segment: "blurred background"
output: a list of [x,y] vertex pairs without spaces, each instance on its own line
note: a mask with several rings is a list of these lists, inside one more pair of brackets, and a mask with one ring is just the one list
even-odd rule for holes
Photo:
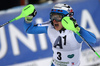
[[37,5],[42,4],[48,2],[48,1],[53,2],[58,1],[56,0],[8,0],[10,1],[6,0],[2,0],[0,3],[0,7],[1,5],[0,10],[5,10],[13,7],[26,5],[29,4],[39,4]]
[[[23,22],[24,24],[24,18],[22,18],[9,24],[1,28],[0,29],[0,66],[50,66],[52,58],[52,53],[53,55],[51,43],[47,35],[45,34],[28,34],[24,31],[24,27]],[[79,25],[83,27],[85,29],[89,31],[94,33],[96,36],[97,40],[96,44],[91,44],[91,45],[99,54],[100,56],[100,0],[1,0],[0,3],[0,25],[1,25],[10,20],[18,16],[21,12],[24,7],[29,4],[33,4],[35,7],[37,11],[37,13],[36,17],[33,18],[33,23],[40,23],[49,21],[51,8],[56,4],[59,3],[64,3],[70,5],[73,9],[75,14],[74,17],[77,21]],[[80,66],[100,66],[100,58],[98,58],[96,54],[83,42],[82,47],[81,58],[81,62]]]

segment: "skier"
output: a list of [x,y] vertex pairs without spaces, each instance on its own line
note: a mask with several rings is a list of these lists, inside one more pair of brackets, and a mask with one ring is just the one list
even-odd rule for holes
[[68,30],[63,27],[61,21],[63,18],[67,16],[71,18],[69,19],[72,20],[75,26],[75,27],[77,30],[86,41],[90,44],[92,44],[96,43],[96,38],[94,34],[86,30],[77,24],[76,20],[73,17],[74,13],[72,7],[66,4],[56,4],[51,10],[50,17],[50,21],[45,23],[33,25],[32,20],[34,16],[35,18],[36,13],[37,13],[35,9],[34,12],[30,15],[26,17],[25,18],[24,27],[26,32],[32,34],[39,34],[44,33],[48,34],[49,37],[52,44],[53,55],[52,62],[51,66],[79,66],[80,64],[80,58],[81,48],[83,40],[79,37],[81,36],[79,36],[71,30]]

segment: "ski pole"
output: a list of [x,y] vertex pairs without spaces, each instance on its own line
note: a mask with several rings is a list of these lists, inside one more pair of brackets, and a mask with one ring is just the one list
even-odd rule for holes
[[31,4],[30,4],[26,6],[22,9],[22,10],[21,14],[13,19],[1,25],[0,24],[0,28],[16,20],[20,19],[29,15],[34,12],[35,7]]
[[79,32],[77,32],[77,33],[86,44],[91,48],[96,55],[100,58],[100,56],[93,48],[87,41],[83,38]]
[[81,35],[76,29],[72,21],[71,19],[70,21],[70,17],[64,17],[61,22],[62,22],[63,27],[68,30],[72,30],[73,31],[80,36],[85,43],[91,48],[96,55],[100,58],[100,56],[93,48]]

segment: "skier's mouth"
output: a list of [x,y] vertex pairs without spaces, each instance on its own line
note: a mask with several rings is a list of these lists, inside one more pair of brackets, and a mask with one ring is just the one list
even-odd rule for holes
[[57,27],[60,25],[58,24],[53,25],[56,27]]

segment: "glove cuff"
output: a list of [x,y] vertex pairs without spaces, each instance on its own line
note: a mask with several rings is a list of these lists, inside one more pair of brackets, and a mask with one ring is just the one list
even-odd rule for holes
[[27,23],[31,23],[33,18],[33,16],[29,16],[25,17],[26,24]]
[[80,30],[80,27],[77,26],[76,29],[79,33]]

